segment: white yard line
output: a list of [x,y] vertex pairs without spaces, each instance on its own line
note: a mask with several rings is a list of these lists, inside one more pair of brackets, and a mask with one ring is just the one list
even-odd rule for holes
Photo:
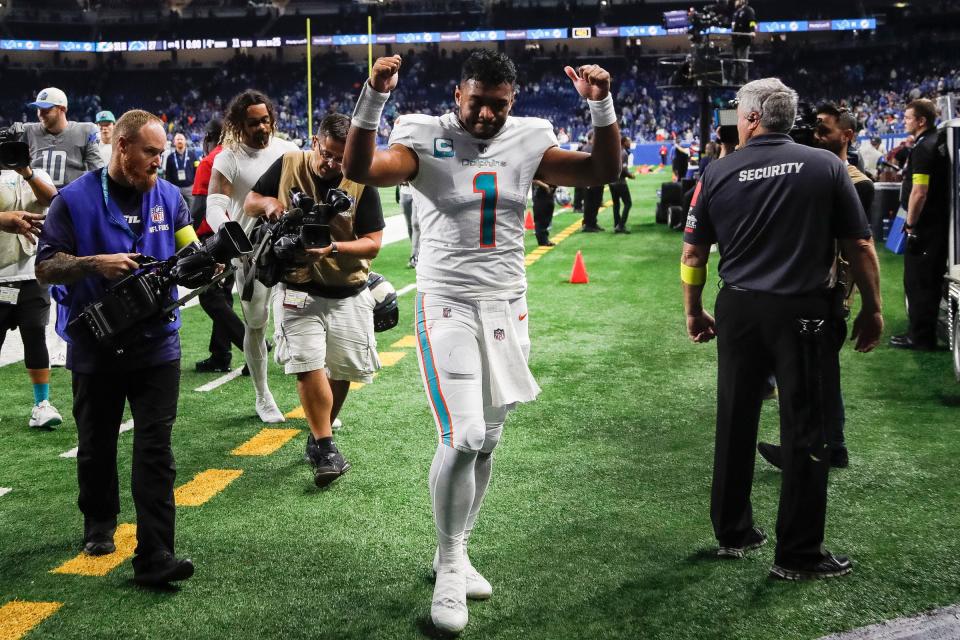
[[[120,426],[119,433],[128,432],[134,428],[134,423],[132,419],[123,422]],[[75,447],[58,455],[63,458],[77,458],[78,449],[79,448]]]
[[8,488],[0,487],[0,497],[9,493],[12,491],[12,488]]
[[396,292],[398,297],[402,296],[407,293],[416,289],[416,283],[412,283],[403,287]]
[[898,618],[865,627],[823,637],[821,640],[943,640],[960,638],[960,604],[926,612],[915,616]]
[[225,384],[238,377],[242,374],[242,367],[239,367],[226,374],[193,390],[196,392],[209,392]]

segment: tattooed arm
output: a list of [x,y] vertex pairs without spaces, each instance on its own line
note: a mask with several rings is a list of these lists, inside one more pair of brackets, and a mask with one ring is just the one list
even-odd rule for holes
[[35,271],[38,282],[45,285],[54,284],[70,284],[90,275],[100,275],[110,280],[118,279],[136,269],[139,265],[133,258],[139,254],[127,253],[107,254],[82,257],[74,256],[64,252],[57,252],[47,259],[36,263]]

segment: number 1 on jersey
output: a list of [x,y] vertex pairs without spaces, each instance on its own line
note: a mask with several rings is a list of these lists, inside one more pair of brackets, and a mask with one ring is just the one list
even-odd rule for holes
[[496,246],[495,228],[496,222],[496,208],[498,199],[497,176],[496,172],[482,172],[476,174],[473,181],[473,192],[481,194],[480,241],[480,248],[491,248]]

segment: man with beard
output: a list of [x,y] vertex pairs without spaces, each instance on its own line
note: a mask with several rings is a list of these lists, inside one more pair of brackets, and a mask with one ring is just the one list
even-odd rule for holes
[[157,177],[166,140],[161,120],[145,111],[133,110],[123,115],[116,124],[114,147],[109,168],[90,172],[62,190],[51,205],[40,239],[36,264],[37,280],[50,285],[59,304],[56,330],[68,343],[66,367],[72,371],[73,408],[78,434],[77,470],[80,508],[84,516],[84,552],[92,557],[115,552],[114,534],[120,509],[117,469],[117,441],[125,403],[129,402],[134,422],[131,490],[137,514],[137,546],[133,566],[136,583],[155,586],[189,578],[194,570],[191,561],[174,557],[175,509],[173,491],[176,472],[171,446],[171,434],[177,411],[180,371],[179,314],[149,321],[137,329],[135,338],[111,347],[67,331],[68,325],[90,304],[101,299],[111,283],[137,270],[140,255],[166,260],[180,248],[196,240],[188,209],[177,187]]
[[395,123],[388,150],[376,150],[375,135],[389,92],[397,86],[401,60],[397,55],[377,59],[357,101],[344,155],[344,175],[351,180],[380,188],[410,181],[421,223],[420,255],[417,268],[416,331],[423,383],[438,431],[438,443],[428,477],[438,544],[434,560],[436,579],[430,615],[438,630],[456,633],[465,628],[468,618],[466,599],[490,598],[493,587],[470,563],[466,548],[490,480],[493,452],[500,439],[507,413],[519,403],[532,401],[540,391],[527,365],[530,346],[524,260],[523,225],[527,194],[534,179],[558,186],[599,186],[614,180],[620,172],[620,136],[610,88],[610,74],[598,66],[565,67],[565,72],[589,106],[595,135],[591,154],[559,149],[550,121],[509,116],[516,96],[517,76],[513,62],[503,54],[479,48],[466,58],[453,96],[459,110],[439,117],[417,114],[403,115]]
[[194,149],[188,148],[185,133],[178,132],[174,135],[173,148],[165,161],[164,178],[179,188],[189,207],[192,205],[192,189],[200,159],[198,155]]
[[[295,144],[273,137],[276,118],[273,103],[267,96],[257,90],[246,90],[233,98],[225,110],[223,149],[215,158],[208,188],[206,222],[214,233],[228,219],[236,220],[249,236],[257,222],[256,218],[244,215],[243,207],[244,201],[251,188],[273,163],[286,152],[299,150]],[[255,410],[264,423],[280,423],[286,421],[269,390],[267,379],[267,346],[265,340],[272,289],[266,287],[254,279],[252,299],[241,302],[245,330],[243,344],[245,362],[256,392]],[[237,259],[236,279],[241,292],[252,266],[248,261]]]

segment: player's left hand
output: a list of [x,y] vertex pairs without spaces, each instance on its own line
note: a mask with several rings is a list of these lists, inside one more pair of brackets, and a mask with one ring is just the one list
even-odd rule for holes
[[611,79],[609,72],[597,65],[584,65],[576,69],[567,65],[564,70],[581,96],[591,100],[602,100],[609,94]]

